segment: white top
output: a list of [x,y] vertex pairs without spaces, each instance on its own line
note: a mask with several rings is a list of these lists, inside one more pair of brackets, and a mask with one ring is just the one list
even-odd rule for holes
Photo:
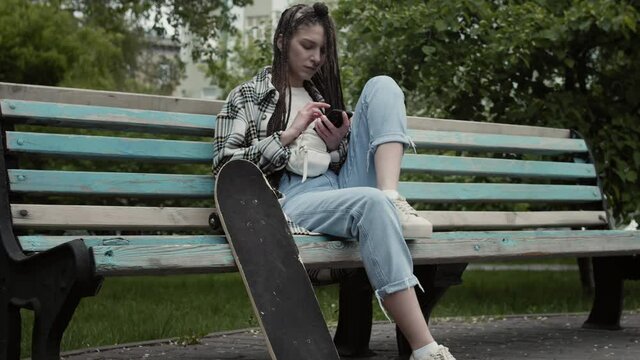
[[[302,183],[309,177],[315,177],[323,174],[328,170],[332,156],[327,152],[327,148],[325,143],[322,139],[315,131],[315,127],[312,122],[289,146],[291,153],[286,169],[290,171],[302,176]],[[308,103],[313,100],[304,88],[297,88],[293,87],[291,90],[291,110],[287,125],[287,129],[291,126],[298,112]]]
[[[308,103],[314,101],[303,87],[291,87],[291,110],[290,117],[288,121],[287,128],[291,126],[299,110],[300,110]],[[326,144],[314,130],[315,124],[311,123],[308,127],[294,142],[294,147],[296,142],[303,141],[306,146],[311,149],[323,152],[327,152]]]

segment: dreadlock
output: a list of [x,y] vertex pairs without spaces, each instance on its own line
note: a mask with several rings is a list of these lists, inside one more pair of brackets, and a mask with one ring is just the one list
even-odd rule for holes
[[[302,4],[291,6],[281,16],[274,34],[273,47],[272,81],[275,88],[280,95],[274,112],[268,124],[267,134],[270,135],[277,131],[285,130],[291,111],[291,101],[285,100],[291,98],[291,89],[289,85],[289,66],[288,51],[292,37],[301,26],[320,24],[324,28],[325,38],[325,61],[312,78],[311,82],[305,81],[304,87],[314,101],[323,101],[331,105],[332,109],[344,109],[340,75],[338,63],[336,40],[336,30],[334,22],[329,15],[327,6],[323,3],[316,3],[311,6]],[[282,50],[278,46],[278,40],[281,36],[281,42]],[[317,88],[316,92],[313,87]]]

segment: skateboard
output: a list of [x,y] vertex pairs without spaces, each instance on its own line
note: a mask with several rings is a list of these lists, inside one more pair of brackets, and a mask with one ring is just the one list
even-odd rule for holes
[[218,215],[261,328],[265,335],[269,353],[272,359],[285,360],[316,359],[331,360],[339,358],[319,306],[318,302],[276,195],[259,168],[247,160],[233,160],[224,165],[217,176],[215,187],[215,198]]

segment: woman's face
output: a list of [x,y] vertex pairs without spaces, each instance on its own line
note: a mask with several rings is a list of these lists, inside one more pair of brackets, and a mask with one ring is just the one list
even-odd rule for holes
[[303,25],[295,32],[290,42],[290,46],[288,52],[288,59],[290,86],[297,87],[302,87],[304,80],[309,80],[318,70],[323,64],[325,60],[325,35],[324,28],[319,24]]

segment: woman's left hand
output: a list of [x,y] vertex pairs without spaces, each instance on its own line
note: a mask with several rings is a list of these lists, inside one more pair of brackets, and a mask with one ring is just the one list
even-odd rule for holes
[[341,127],[335,127],[327,117],[323,115],[314,121],[317,134],[321,137],[327,146],[328,151],[337,150],[343,138],[345,137],[349,130],[350,124],[350,120],[345,111],[342,112],[343,122]]

